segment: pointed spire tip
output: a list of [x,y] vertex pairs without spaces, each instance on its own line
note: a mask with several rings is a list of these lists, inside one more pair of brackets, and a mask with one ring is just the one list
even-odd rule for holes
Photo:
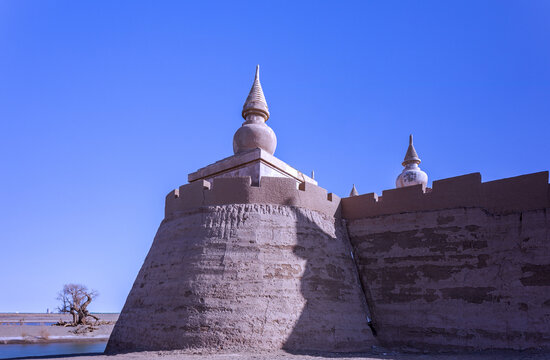
[[243,106],[242,115],[247,121],[247,114],[253,114],[263,116],[266,122],[269,118],[269,112],[267,104],[262,88],[259,77],[259,63],[256,68],[255,78],[252,86],[248,96]]
[[414,147],[413,142],[413,136],[411,133],[409,136],[409,145],[403,162],[402,165],[405,166],[409,163],[415,163],[420,164],[421,161]]

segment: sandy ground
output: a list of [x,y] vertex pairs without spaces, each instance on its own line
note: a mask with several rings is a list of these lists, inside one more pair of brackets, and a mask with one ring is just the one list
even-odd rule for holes
[[550,353],[532,352],[515,352],[501,351],[477,353],[457,354],[408,354],[381,350],[365,354],[350,354],[316,353],[297,355],[283,352],[271,353],[239,354],[212,354],[194,355],[175,352],[144,352],[113,355],[109,356],[100,354],[95,354],[75,356],[68,356],[29,358],[24,359],[45,359],[58,358],[78,360],[144,360],[148,359],[169,360],[321,360],[325,359],[352,360],[377,360],[382,359],[405,360],[506,360],[545,360],[550,359]]
[[[378,360],[382,359],[405,360],[491,360],[495,359],[504,360],[550,360],[550,352],[528,351],[492,351],[468,353],[443,353],[433,354],[405,353],[375,347],[371,352],[359,354],[325,353],[291,354],[284,352],[237,354],[192,354],[179,351],[149,352],[141,352],[113,355],[94,354],[78,355],[66,355],[19,358],[23,359],[52,359],[57,358],[79,360],[144,360],[148,359],[169,360],[321,360],[325,359],[354,360]],[[68,321],[71,317],[61,314],[0,314],[0,344],[5,343],[69,341],[84,341],[107,340],[114,325],[104,325],[90,334],[76,335],[70,331],[75,329],[44,325],[44,323],[56,322],[60,320]],[[118,314],[97,314],[101,320],[115,322],[118,318]],[[41,325],[31,325],[27,323],[43,323]]]
[[46,323],[57,322],[61,320],[66,321],[70,321],[70,315],[62,314],[26,314],[0,313],[0,344],[64,341],[76,341],[107,340],[118,317],[118,314],[95,314],[102,321],[107,321],[111,324],[98,326],[97,330],[83,334],[74,334],[76,327],[64,327],[47,325]]

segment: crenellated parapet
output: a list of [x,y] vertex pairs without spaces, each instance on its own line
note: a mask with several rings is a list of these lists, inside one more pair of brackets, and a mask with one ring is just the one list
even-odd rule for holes
[[550,208],[550,195],[549,172],[541,172],[487,182],[482,183],[480,173],[475,173],[434,181],[432,189],[423,190],[422,185],[411,186],[383,191],[382,196],[372,193],[350,197],[342,199],[342,216],[347,219],[354,219],[407,212],[426,211],[464,207],[479,207],[491,212],[501,214],[546,208]]
[[212,183],[204,180],[195,181],[189,184],[183,185],[166,195],[165,218],[170,220],[177,212],[186,211],[197,207],[236,204],[267,204],[290,205],[305,208],[323,213],[329,216],[340,217],[340,198],[320,187],[307,182],[297,184],[293,178],[272,177],[262,177],[259,186],[252,186],[251,179],[248,175],[247,177],[240,177],[214,178]]

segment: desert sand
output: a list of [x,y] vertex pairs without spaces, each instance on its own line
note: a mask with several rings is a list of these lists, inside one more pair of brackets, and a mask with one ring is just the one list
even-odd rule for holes
[[[411,354],[388,351],[382,349],[378,349],[370,353],[364,353],[360,354],[354,353],[343,354],[325,353],[295,354],[291,354],[283,352],[267,353],[233,354],[187,354],[179,352],[141,352],[113,355],[92,354],[83,356],[41,357],[38,359],[58,358],[80,360],[144,360],[148,359],[171,360],[321,360],[325,359],[352,360],[378,360],[382,359],[405,360],[508,360],[542,360],[550,359],[550,354],[539,352],[530,351],[523,352],[505,351],[501,351],[457,354],[453,353],[429,354]],[[33,359],[29,357],[24,359]]]
[[[298,354],[292,354],[282,351],[275,352],[233,353],[216,354],[210,353],[199,354],[182,351],[169,351],[137,352],[113,355],[94,354],[80,355],[65,355],[33,357],[25,357],[20,359],[52,359],[56,358],[80,360],[144,360],[148,359],[171,360],[321,360],[325,359],[352,360],[377,360],[382,359],[405,360],[523,360],[531,359],[536,360],[550,359],[550,353],[539,351],[493,351],[462,353],[432,353],[428,354],[400,352],[379,347],[375,347],[367,353],[327,353],[317,352]],[[67,322],[71,318],[64,314],[0,314],[0,348],[2,343],[23,343],[69,341],[103,341],[107,340],[114,325],[101,325],[93,333],[77,334],[72,333],[74,327],[49,326],[44,324],[62,320]],[[102,321],[116,322],[119,314],[97,314]]]

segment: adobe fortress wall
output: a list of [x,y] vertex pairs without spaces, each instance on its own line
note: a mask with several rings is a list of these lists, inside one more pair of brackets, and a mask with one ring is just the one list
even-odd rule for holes
[[305,184],[299,189],[293,179],[263,177],[259,187],[251,186],[248,178],[216,178],[213,182],[199,181],[181,187],[166,197],[166,216],[160,226],[150,250],[136,279],[105,350],[109,353],[125,351],[187,349],[194,351],[249,351],[285,349],[292,351],[316,350],[333,351],[367,351],[374,341],[366,320],[367,309],[354,263],[350,255],[351,246],[341,222],[334,217],[339,211],[340,199],[311,184]]
[[475,173],[434,181],[432,189],[423,192],[421,185],[385,190],[380,197],[375,193],[371,193],[342,199],[343,211],[342,216],[350,220],[381,215],[392,214],[403,212],[424,211],[465,207],[481,207],[491,212],[499,214],[545,208],[550,206],[549,179],[548,171],[531,174],[482,183],[480,173]]
[[381,197],[371,194],[342,199],[342,216],[348,220],[347,227],[356,255],[362,281],[380,341],[386,345],[393,345],[443,349],[458,348],[482,349],[495,348],[519,349],[543,347],[550,348],[550,188],[548,182],[548,171],[484,183],[478,173],[433,182],[433,190],[424,193],[419,186],[384,191]]
[[[107,352],[180,349],[203,351],[296,350],[363,351],[379,340],[383,345],[441,349],[460,348],[480,349],[495,348],[519,349],[550,346],[550,189],[547,172],[483,183],[478,173],[438,181],[426,192],[419,186],[384,191],[381,197],[371,194],[341,199],[310,183],[296,184],[294,179],[262,177],[259,186],[252,186],[250,178],[217,178],[210,182],[198,180],[172,191],[166,198],[165,217],[129,295],[107,346]],[[377,340],[373,337],[366,320],[369,312],[378,333]],[[355,260],[349,254],[353,248]]]

